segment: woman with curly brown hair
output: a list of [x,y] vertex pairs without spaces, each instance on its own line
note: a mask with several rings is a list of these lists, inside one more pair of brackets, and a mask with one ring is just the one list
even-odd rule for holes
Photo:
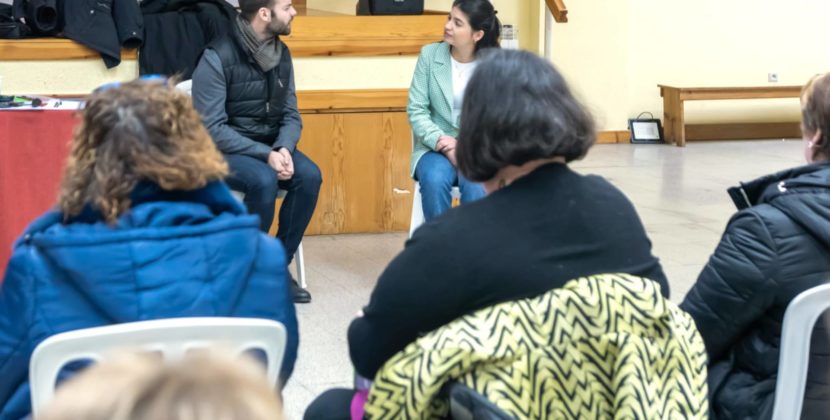
[[283,322],[289,334],[281,377],[283,384],[292,371],[298,343],[296,317],[286,277],[285,253],[280,242],[259,232],[259,218],[248,214],[222,181],[228,169],[186,94],[174,90],[167,81],[140,80],[93,92],[81,114],[81,123],[75,134],[60,193],[58,207],[33,222],[16,243],[0,292],[0,419],[24,418],[29,413],[28,362],[34,348],[48,336],[70,330],[149,319],[194,316],[233,316],[266,318]]

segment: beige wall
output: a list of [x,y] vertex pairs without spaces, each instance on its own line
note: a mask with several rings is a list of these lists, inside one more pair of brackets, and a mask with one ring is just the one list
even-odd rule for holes
[[628,46],[627,36],[628,32],[627,6],[628,0],[583,0],[566,2],[569,9],[569,23],[554,23],[552,38],[552,54],[554,63],[570,83],[575,93],[591,110],[596,117],[600,128],[619,126],[613,124],[618,121],[625,121],[627,113],[627,79],[626,58]]
[[323,10],[331,12],[351,15],[355,14],[355,6],[358,1],[346,0],[306,0],[306,6],[310,9],[314,9]]
[[0,61],[0,76],[2,80],[0,91],[5,94],[69,94],[88,93],[96,87],[108,82],[120,80],[129,80],[135,78],[138,74],[138,66],[135,60],[122,62],[118,67],[108,70],[101,59],[94,60],[46,61]]
[[[627,118],[636,116],[640,111],[649,111],[659,118],[662,114],[662,104],[656,84],[674,84],[686,86],[767,86],[767,72],[779,73],[779,84],[802,84],[814,73],[830,71],[830,59],[825,42],[819,34],[830,14],[830,1],[794,0],[785,3],[771,0],[700,0],[693,2],[657,0],[567,0],[570,22],[554,25],[552,37],[554,62],[595,112],[602,129],[624,129]],[[708,101],[687,103],[688,122],[793,121],[798,119],[798,99],[750,101]]]
[[[107,70],[101,60],[74,60],[70,61],[0,61],[0,74],[2,81],[0,92],[7,94],[83,94],[91,92],[94,88],[107,82],[118,80],[130,80],[138,76],[137,61],[125,61],[115,69]],[[394,88],[408,88],[417,57],[399,57],[321,58],[298,58],[294,60],[297,88],[303,90],[371,89]]]
[[326,90],[408,88],[412,77],[417,59],[416,55],[396,57],[303,58],[294,59],[297,88],[301,90]]

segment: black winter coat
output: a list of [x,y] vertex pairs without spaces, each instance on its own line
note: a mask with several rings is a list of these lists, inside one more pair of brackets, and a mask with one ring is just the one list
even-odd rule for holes
[[66,37],[89,47],[99,52],[108,68],[116,67],[121,61],[121,48],[136,48],[140,46],[143,40],[143,20],[138,3],[134,0],[61,0],[58,5],[62,7],[65,24],[63,32]]
[[225,36],[232,26],[232,22],[237,14],[236,10],[224,0],[145,0],[141,5],[141,11],[144,15],[145,30],[145,40],[139,55],[139,74],[161,74],[171,76],[175,75],[184,80],[190,79],[205,47],[210,43]]
[[[707,347],[709,358],[709,388],[712,419],[770,419],[773,407],[783,318],[789,302],[801,292],[830,281],[830,164],[824,163],[800,167],[764,177],[731,189],[730,194],[740,210],[731,219],[715,252],[681,305],[694,318]],[[813,333],[808,379],[802,418],[811,419],[830,419],[830,344],[827,317],[823,315]]]

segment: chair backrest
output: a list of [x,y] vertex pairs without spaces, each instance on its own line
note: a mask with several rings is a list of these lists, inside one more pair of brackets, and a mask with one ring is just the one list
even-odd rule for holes
[[235,190],[231,190],[231,192],[232,196],[238,200],[238,201],[243,202],[246,195],[246,194],[240,191]]
[[[247,195],[243,192],[235,190],[231,190],[231,195],[239,201],[244,203],[244,199]],[[277,198],[280,199],[284,198],[287,194],[287,190],[280,189],[278,192]]]
[[176,88],[188,94],[188,95],[192,95],[192,80],[186,80],[181,82],[176,85]]
[[[410,223],[409,238],[411,238],[417,228],[424,223],[424,218],[420,188],[420,184],[416,181],[413,189],[414,193],[413,198],[413,204]],[[451,192],[451,198],[454,200],[460,200],[461,194],[460,190],[458,186],[453,186]]]
[[454,420],[510,420],[514,418],[504,411],[495,404],[473,389],[459,382],[453,381],[445,385],[445,391],[449,394],[450,406],[450,411]]
[[791,301],[786,310],[782,330],[778,372],[775,391],[775,400],[773,416],[773,420],[795,419],[800,418],[804,397],[809,359],[811,336],[818,317],[830,307],[830,284],[826,284],[809,289],[801,293]]
[[37,411],[53,400],[57,378],[61,369],[70,362],[80,360],[103,361],[119,350],[143,350],[161,353],[166,360],[174,360],[183,357],[189,350],[220,347],[239,354],[251,350],[261,350],[267,359],[267,380],[276,386],[286,344],[286,332],[284,326],[278,322],[264,319],[212,317],[189,317],[137,322],[77,330],[55,335],[45,340],[36,347],[30,362],[29,379],[33,415],[36,419]]

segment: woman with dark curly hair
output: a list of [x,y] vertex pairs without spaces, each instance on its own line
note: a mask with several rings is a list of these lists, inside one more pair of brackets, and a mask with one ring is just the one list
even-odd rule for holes
[[600,176],[579,174],[568,167],[567,163],[584,157],[596,139],[593,120],[551,64],[529,52],[493,49],[484,56],[468,85],[465,96],[457,154],[460,171],[471,180],[483,183],[489,195],[482,200],[447,211],[446,215],[419,228],[403,250],[382,273],[362,316],[352,322],[348,335],[352,361],[360,375],[371,379],[386,360],[420,336],[472,311],[499,303],[539,295],[578,277],[604,273],[627,273],[659,282],[663,295],[668,296],[668,284],[658,260],[651,253],[651,245],[632,203],[616,188]]
[[[463,316],[499,303],[537,296],[564,285],[571,279],[603,273],[627,273],[655,281],[665,297],[669,293],[667,281],[636,211],[625,195],[600,176],[579,174],[566,164],[585,156],[595,140],[594,121],[570,91],[562,76],[546,60],[526,51],[492,49],[483,55],[466,89],[457,152],[460,172],[472,181],[482,182],[489,196],[453,209],[417,230],[401,252],[382,273],[368,303],[351,324],[348,333],[351,360],[359,376],[373,379],[385,362],[421,336]],[[320,396],[305,413],[306,419],[329,418],[320,414],[348,405],[354,391],[334,389]]]
[[168,82],[140,80],[93,92],[81,114],[81,123],[75,134],[60,191],[58,207],[33,222],[15,244],[0,293],[0,419],[24,418],[29,413],[28,362],[35,347],[49,336],[66,331],[141,320],[193,316],[227,316],[256,317],[277,320],[286,326],[289,338],[281,376],[283,384],[292,371],[298,342],[296,317],[286,277],[285,253],[279,242],[260,233],[258,217],[247,214],[222,181],[229,170],[191,104],[189,96],[172,88]]

